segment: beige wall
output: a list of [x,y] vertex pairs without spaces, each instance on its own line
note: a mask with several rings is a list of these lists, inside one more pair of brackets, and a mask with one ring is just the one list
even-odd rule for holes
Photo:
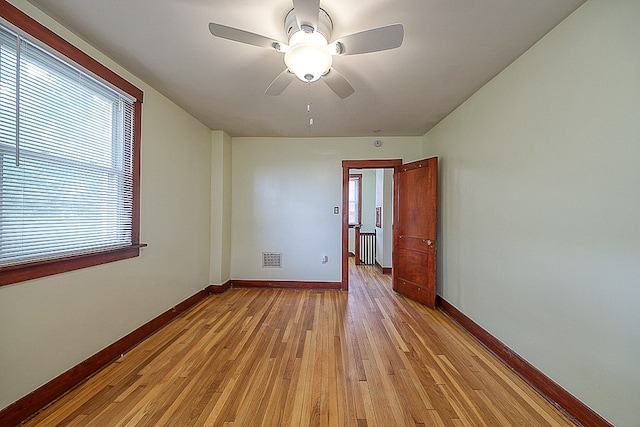
[[[418,159],[422,150],[420,137],[383,137],[384,144],[377,149],[373,144],[375,138],[234,138],[232,146],[232,239],[231,274],[234,279],[256,280],[341,281],[341,215],[333,214],[333,207],[342,205],[342,160],[402,158],[407,161]],[[283,253],[283,269],[262,268],[262,251]],[[328,264],[320,263],[322,254],[328,255]]]
[[576,12],[425,136],[425,155],[440,155],[440,197],[439,294],[616,426],[637,426],[640,414],[637,401],[640,390],[640,159],[640,3],[636,0],[590,0]]
[[231,240],[231,214],[232,188],[231,167],[232,151],[231,147],[232,139],[229,135],[222,131],[212,131],[211,167],[211,229],[210,252],[210,283],[214,285],[222,285],[231,279],[230,270]]
[[210,180],[211,131],[145,84],[138,80],[22,0],[13,3],[144,90],[141,179],[141,241],[147,243],[140,257],[21,283],[0,287],[0,409],[5,407],[205,287],[209,284]]

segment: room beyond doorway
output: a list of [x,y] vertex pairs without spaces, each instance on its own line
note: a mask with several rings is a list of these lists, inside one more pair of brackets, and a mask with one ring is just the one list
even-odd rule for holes
[[[342,224],[342,290],[348,290],[349,286],[349,231],[350,227],[349,214],[349,175],[355,173],[353,171],[382,169],[393,170],[402,163],[402,159],[382,160],[343,160],[343,177]],[[389,222],[387,230],[389,239],[392,239],[392,229]],[[388,206],[390,212],[392,212],[394,196],[390,198],[392,206]],[[361,218],[358,218],[359,224],[361,224]],[[392,215],[387,215],[389,220]],[[375,211],[373,215],[375,219]]]

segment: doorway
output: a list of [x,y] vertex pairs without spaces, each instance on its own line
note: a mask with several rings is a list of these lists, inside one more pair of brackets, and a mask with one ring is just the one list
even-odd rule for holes
[[404,164],[399,160],[377,160],[343,161],[343,190],[342,253],[342,290],[349,290],[348,234],[349,226],[349,175],[352,169],[378,169],[393,168],[393,222],[392,233],[393,239],[392,252],[393,289],[398,292],[435,309],[437,276],[437,239],[438,157],[432,157]]
[[[349,175],[356,170],[394,169],[403,163],[401,159],[393,159],[391,160],[346,160],[342,162],[343,170],[343,189],[342,212],[343,212],[342,221],[342,290],[348,290],[349,286],[349,232],[350,228],[349,213]],[[357,222],[362,223],[359,217]],[[353,231],[353,224],[351,228]]]

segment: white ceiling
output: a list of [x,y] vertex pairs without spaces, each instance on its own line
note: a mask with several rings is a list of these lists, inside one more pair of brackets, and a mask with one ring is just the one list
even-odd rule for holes
[[[213,37],[208,30],[208,22],[216,22],[287,42],[283,21],[293,4],[288,0],[28,0],[165,95],[212,129],[223,129],[233,136],[353,136],[422,135],[513,61],[579,6],[584,0],[364,0],[359,1],[321,0],[321,6],[333,18],[333,38],[389,24],[403,23],[405,32],[403,45],[398,49],[361,55],[334,57],[334,67],[355,87],[355,93],[344,100],[339,98],[320,80],[309,85],[296,80],[277,98],[263,93],[271,81],[285,68],[282,55],[273,51]],[[312,103],[312,115],[305,111],[309,97]],[[314,117],[314,124],[309,127],[309,117]]]

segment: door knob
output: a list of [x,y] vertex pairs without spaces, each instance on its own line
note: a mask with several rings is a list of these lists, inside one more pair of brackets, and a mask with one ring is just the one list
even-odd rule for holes
[[433,246],[433,241],[429,239],[429,240],[426,241],[427,245],[429,246]]

